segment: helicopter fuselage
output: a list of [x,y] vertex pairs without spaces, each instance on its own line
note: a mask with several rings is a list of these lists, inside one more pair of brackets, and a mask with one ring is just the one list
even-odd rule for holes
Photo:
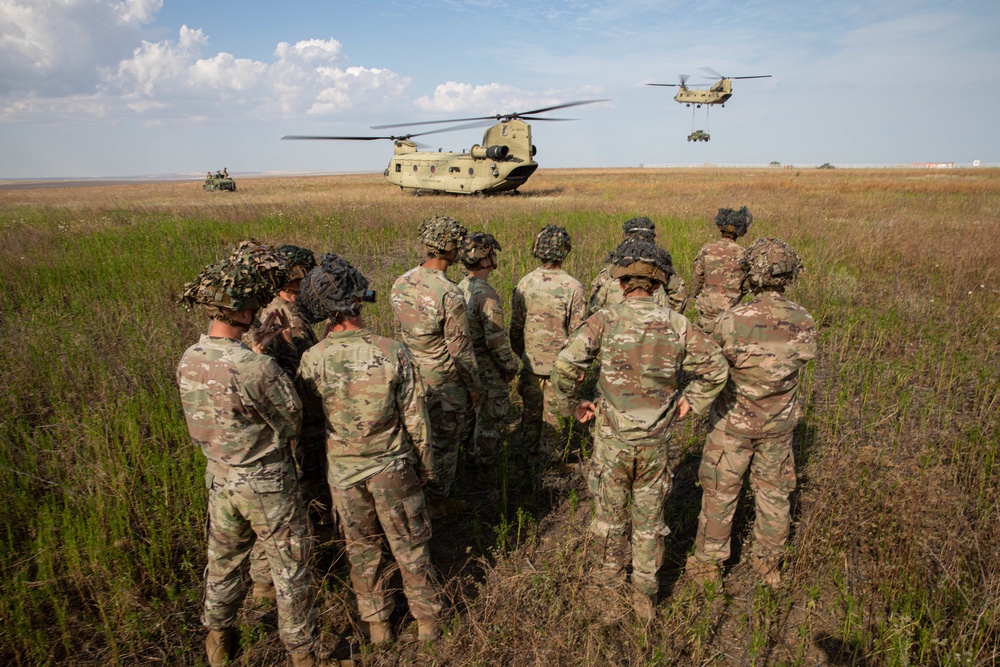
[[534,159],[535,150],[532,144],[530,125],[518,119],[501,120],[485,131],[482,145],[476,144],[467,153],[419,151],[413,141],[398,138],[394,142],[394,155],[383,173],[387,181],[404,189],[462,194],[492,193],[516,190],[534,173],[538,166]]
[[714,104],[723,104],[729,100],[732,96],[732,85],[730,79],[723,79],[713,84],[710,88],[706,89],[689,88],[689,87],[682,85],[678,91],[674,98],[676,102],[687,104],[707,105]]

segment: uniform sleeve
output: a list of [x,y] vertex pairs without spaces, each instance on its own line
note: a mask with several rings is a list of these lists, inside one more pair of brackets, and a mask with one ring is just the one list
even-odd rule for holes
[[698,295],[704,285],[704,251],[699,251],[694,261],[692,271],[692,281],[690,298],[695,299]]
[[814,320],[811,316],[806,315],[807,326],[802,329],[790,342],[790,347],[795,358],[804,364],[815,357],[817,353],[816,329]]
[[465,301],[460,296],[448,293],[445,297],[444,303],[445,311],[443,330],[444,341],[448,351],[454,362],[461,381],[469,392],[480,392],[480,379],[469,332]]
[[519,359],[513,352],[504,327],[503,310],[498,296],[494,293],[486,295],[480,311],[482,316],[481,321],[486,345],[491,357],[498,367],[508,376],[512,376],[517,372],[519,365]]
[[284,373],[273,359],[262,355],[264,362],[263,372],[250,393],[249,399],[258,413],[271,427],[280,441],[287,442],[296,440],[299,436],[302,424],[302,403],[290,377]]
[[587,309],[586,296],[584,293],[582,285],[575,283],[569,302],[569,310],[567,322],[567,332],[571,335],[580,327],[587,318]]
[[571,338],[568,343],[559,354],[554,364],[550,377],[554,391],[556,412],[564,416],[570,416],[575,408],[586,372],[599,353],[605,327],[604,310],[588,318]]
[[300,439],[303,443],[310,442],[317,443],[325,441],[326,435],[326,417],[323,407],[323,401],[317,387],[314,374],[311,370],[311,365],[305,359],[299,365],[294,382],[295,388],[299,395],[302,405],[302,429]]
[[685,282],[678,274],[674,273],[670,277],[667,286],[665,287],[668,299],[668,307],[677,312],[683,314],[687,306],[688,298]]
[[588,303],[587,316],[591,315],[604,307],[607,299],[607,291],[606,286],[609,278],[609,274],[602,270],[595,278],[592,282]]
[[396,365],[397,372],[396,403],[398,412],[402,419],[403,426],[413,446],[417,459],[418,476],[425,481],[429,480],[434,468],[430,441],[429,419],[424,401],[424,391],[420,379],[414,371],[411,361],[405,350],[401,350]]
[[510,332],[510,342],[512,350],[517,357],[522,357],[524,353],[524,330],[526,319],[526,307],[523,295],[519,289],[515,288],[512,297],[512,308]]
[[722,391],[728,376],[729,366],[718,345],[699,330],[689,324],[685,350],[685,356],[682,366],[683,370],[695,376],[686,388],[684,394],[695,413],[701,414],[708,410],[716,396]]

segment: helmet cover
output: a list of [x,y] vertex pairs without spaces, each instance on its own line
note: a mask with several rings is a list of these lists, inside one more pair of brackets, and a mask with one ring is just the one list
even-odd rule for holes
[[727,208],[719,208],[718,213],[715,219],[715,223],[724,234],[729,234],[738,238],[746,234],[748,228],[752,225],[753,217],[747,207],[743,206],[738,210]]
[[655,239],[656,234],[655,229],[655,224],[647,217],[637,217],[628,220],[622,224],[623,235],[627,238],[633,236],[641,236],[651,240]]
[[666,285],[674,271],[670,254],[650,240],[639,236],[625,239],[611,255],[609,272],[612,278],[643,278]]
[[467,234],[464,239],[462,245],[459,255],[460,260],[466,267],[471,269],[477,266],[482,261],[493,255],[498,251],[502,251],[502,248],[496,239],[492,234],[477,231]]
[[435,216],[423,221],[419,227],[418,234],[422,243],[436,254],[445,254],[459,248],[467,231],[463,225],[453,218],[446,216]]
[[741,261],[741,266],[746,273],[746,279],[752,289],[779,288],[791,283],[803,269],[801,258],[786,242],[776,238],[758,238],[747,248]]
[[276,253],[284,257],[288,266],[288,275],[286,285],[294,281],[304,278],[308,272],[312,270],[317,264],[314,254],[311,250],[293,245],[285,244],[277,247]]
[[210,317],[227,321],[232,312],[260,309],[273,298],[274,290],[270,281],[266,278],[250,263],[234,261],[230,258],[208,265],[199,273],[196,279],[184,285],[179,303],[189,310],[196,305],[200,305]]
[[562,262],[572,249],[571,237],[564,227],[553,225],[546,225],[536,236],[531,253],[537,259],[545,263]]
[[261,243],[252,238],[240,242],[234,248],[229,258],[235,262],[250,264],[256,268],[264,278],[270,282],[274,292],[281,290],[290,282],[288,278],[289,270],[287,260],[283,255],[277,253],[272,246]]
[[348,262],[334,253],[326,253],[320,260],[319,264],[310,271],[302,281],[298,304],[303,315],[309,322],[318,322],[329,318],[337,322],[347,317],[357,315],[360,311],[362,301],[367,299],[369,282],[365,276]]

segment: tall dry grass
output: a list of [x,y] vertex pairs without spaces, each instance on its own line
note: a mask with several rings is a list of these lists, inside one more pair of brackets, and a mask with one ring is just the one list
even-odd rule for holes
[[[412,238],[420,219],[440,212],[496,234],[505,249],[494,281],[506,301],[518,278],[535,266],[528,253],[534,232],[548,222],[568,227],[575,241],[566,268],[586,283],[598,271],[627,217],[650,214],[684,278],[700,245],[715,237],[711,220],[717,207],[748,205],[757,219],[749,235],[784,237],[804,255],[807,271],[790,295],[813,313],[822,331],[821,354],[805,378],[806,415],[795,438],[799,475],[786,584],[773,592],[760,586],[737,556],[723,588],[700,595],[678,582],[679,569],[692,543],[701,493],[694,483],[704,426],[696,420],[676,429],[676,482],[665,512],[671,529],[659,617],[651,628],[640,627],[630,614],[627,593],[591,585],[585,528],[591,507],[580,475],[531,482],[521,475],[516,435],[509,443],[500,494],[481,494],[467,477],[462,482],[477,511],[436,526],[435,558],[445,572],[454,609],[445,638],[429,649],[409,640],[363,653],[367,664],[748,664],[985,665],[998,661],[1000,586],[997,468],[1000,272],[1000,173],[995,170],[618,170],[543,170],[516,197],[413,197],[386,186],[378,176],[240,179],[237,193],[202,193],[199,182],[0,190],[0,378],[4,418],[0,426],[0,491],[4,512],[0,561],[0,655],[9,664],[196,664],[200,660],[199,585],[204,562],[202,456],[188,441],[173,380],[174,364],[205,323],[173,305],[181,285],[242,237],[336,251],[361,267],[384,297],[394,278],[420,259]],[[333,633],[356,633],[340,550],[331,543],[319,549],[324,626]],[[271,664],[282,657],[270,615],[243,617],[243,664]],[[390,332],[387,298],[368,311],[374,328]],[[753,512],[744,506],[737,518],[737,547],[746,539]]]

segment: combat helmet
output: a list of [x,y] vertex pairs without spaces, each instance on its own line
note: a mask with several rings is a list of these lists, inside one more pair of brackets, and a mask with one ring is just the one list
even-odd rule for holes
[[471,232],[465,236],[459,255],[461,262],[470,270],[477,268],[482,261],[492,256],[497,252],[503,249],[493,235],[485,232]]
[[670,254],[649,239],[638,236],[625,239],[611,255],[609,273],[612,278],[619,279],[624,278],[629,279],[631,289],[641,288],[648,292],[652,291],[654,282],[665,286],[674,272]]
[[655,225],[648,217],[635,217],[624,222],[622,226],[623,234],[625,238],[636,236],[647,238],[652,241],[656,238]]
[[284,255],[277,253],[272,246],[260,242],[252,238],[239,242],[233,249],[229,259],[235,262],[249,265],[255,267],[264,278],[269,281],[275,293],[283,288],[290,282],[288,262]]
[[368,289],[369,282],[363,274],[346,260],[333,253],[327,253],[321,257],[320,262],[302,279],[300,296],[297,303],[305,319],[313,323],[328,319],[339,322],[345,318],[357,315],[360,311],[362,301],[374,302],[376,293]]
[[194,281],[189,282],[184,285],[179,303],[190,311],[195,305],[201,306],[207,316],[234,325],[231,315],[244,310],[255,310],[263,307],[273,298],[274,290],[272,283],[252,264],[238,261],[228,258],[205,267]]
[[751,290],[757,291],[772,288],[781,288],[793,281],[803,269],[801,258],[786,242],[776,238],[758,238],[747,248],[741,261],[741,267],[746,273],[746,281]]
[[728,235],[738,238],[746,234],[748,228],[752,225],[753,217],[747,207],[743,206],[738,211],[730,208],[719,208],[718,213],[715,219],[715,223],[720,230],[724,235]]
[[288,244],[284,244],[276,248],[276,253],[285,258],[288,267],[287,284],[297,280],[303,279],[317,264],[314,254],[311,250],[304,248]]
[[423,221],[420,226],[418,232],[421,241],[428,250],[428,254],[435,256],[441,256],[459,248],[467,232],[466,228],[456,220],[447,216],[435,216]]
[[543,228],[536,236],[531,253],[535,258],[545,263],[562,262],[572,249],[571,237],[565,228],[550,224]]

